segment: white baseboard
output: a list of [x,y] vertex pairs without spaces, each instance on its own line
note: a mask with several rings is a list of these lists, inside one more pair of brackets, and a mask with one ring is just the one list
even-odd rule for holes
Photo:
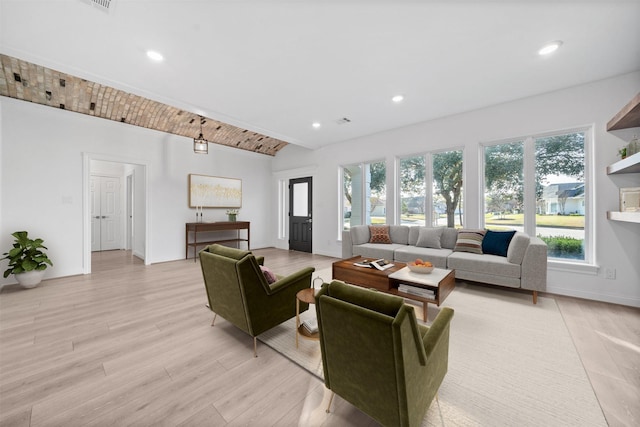
[[627,298],[616,295],[604,294],[592,292],[578,291],[574,289],[569,289],[560,287],[548,286],[545,292],[560,295],[585,299],[610,303],[634,307],[640,308],[640,299],[636,298]]

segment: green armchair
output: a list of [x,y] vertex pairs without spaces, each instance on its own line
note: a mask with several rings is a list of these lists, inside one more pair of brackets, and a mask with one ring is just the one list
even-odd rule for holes
[[437,392],[447,371],[450,323],[454,313],[452,309],[443,307],[430,327],[418,324],[413,307],[405,305],[402,298],[348,285],[337,280],[323,286],[316,296],[316,305],[325,382],[326,387],[332,391],[328,412],[334,395],[337,394],[385,426],[420,426],[426,412]]
[[[256,337],[264,332],[296,315],[296,292],[311,286],[311,276],[315,268],[308,267],[286,277],[278,276],[274,283],[269,284],[260,268],[264,261],[264,257],[255,257],[251,252],[214,244],[208,246],[199,253],[204,281],[210,308],[215,314],[212,324],[214,326],[217,314],[255,338],[254,339],[254,356],[257,357],[257,346]],[[300,312],[308,310],[308,304],[301,303]]]

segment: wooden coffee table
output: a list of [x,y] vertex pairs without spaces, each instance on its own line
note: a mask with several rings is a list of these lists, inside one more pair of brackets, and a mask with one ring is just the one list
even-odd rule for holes
[[[423,303],[423,311],[424,321],[427,322],[427,304],[432,303],[438,306],[442,303],[455,287],[455,271],[435,268],[431,274],[423,274],[411,272],[405,263],[393,261],[394,267],[381,271],[374,268],[360,267],[353,264],[367,259],[373,259],[357,256],[347,259],[337,261],[332,264],[332,278],[363,287],[375,289],[380,291]],[[429,298],[397,291],[400,284],[405,284],[416,287],[428,289],[434,292],[434,296]]]

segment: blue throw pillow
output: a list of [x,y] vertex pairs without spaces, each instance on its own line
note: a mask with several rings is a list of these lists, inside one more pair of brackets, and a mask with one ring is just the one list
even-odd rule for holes
[[506,257],[509,245],[516,231],[494,231],[488,230],[482,242],[482,252],[485,254],[491,254]]

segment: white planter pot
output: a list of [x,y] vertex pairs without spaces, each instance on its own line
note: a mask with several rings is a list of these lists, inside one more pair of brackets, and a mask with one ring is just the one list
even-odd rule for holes
[[32,288],[37,286],[41,282],[45,272],[45,270],[34,270],[25,272],[14,275],[19,284],[24,288]]

